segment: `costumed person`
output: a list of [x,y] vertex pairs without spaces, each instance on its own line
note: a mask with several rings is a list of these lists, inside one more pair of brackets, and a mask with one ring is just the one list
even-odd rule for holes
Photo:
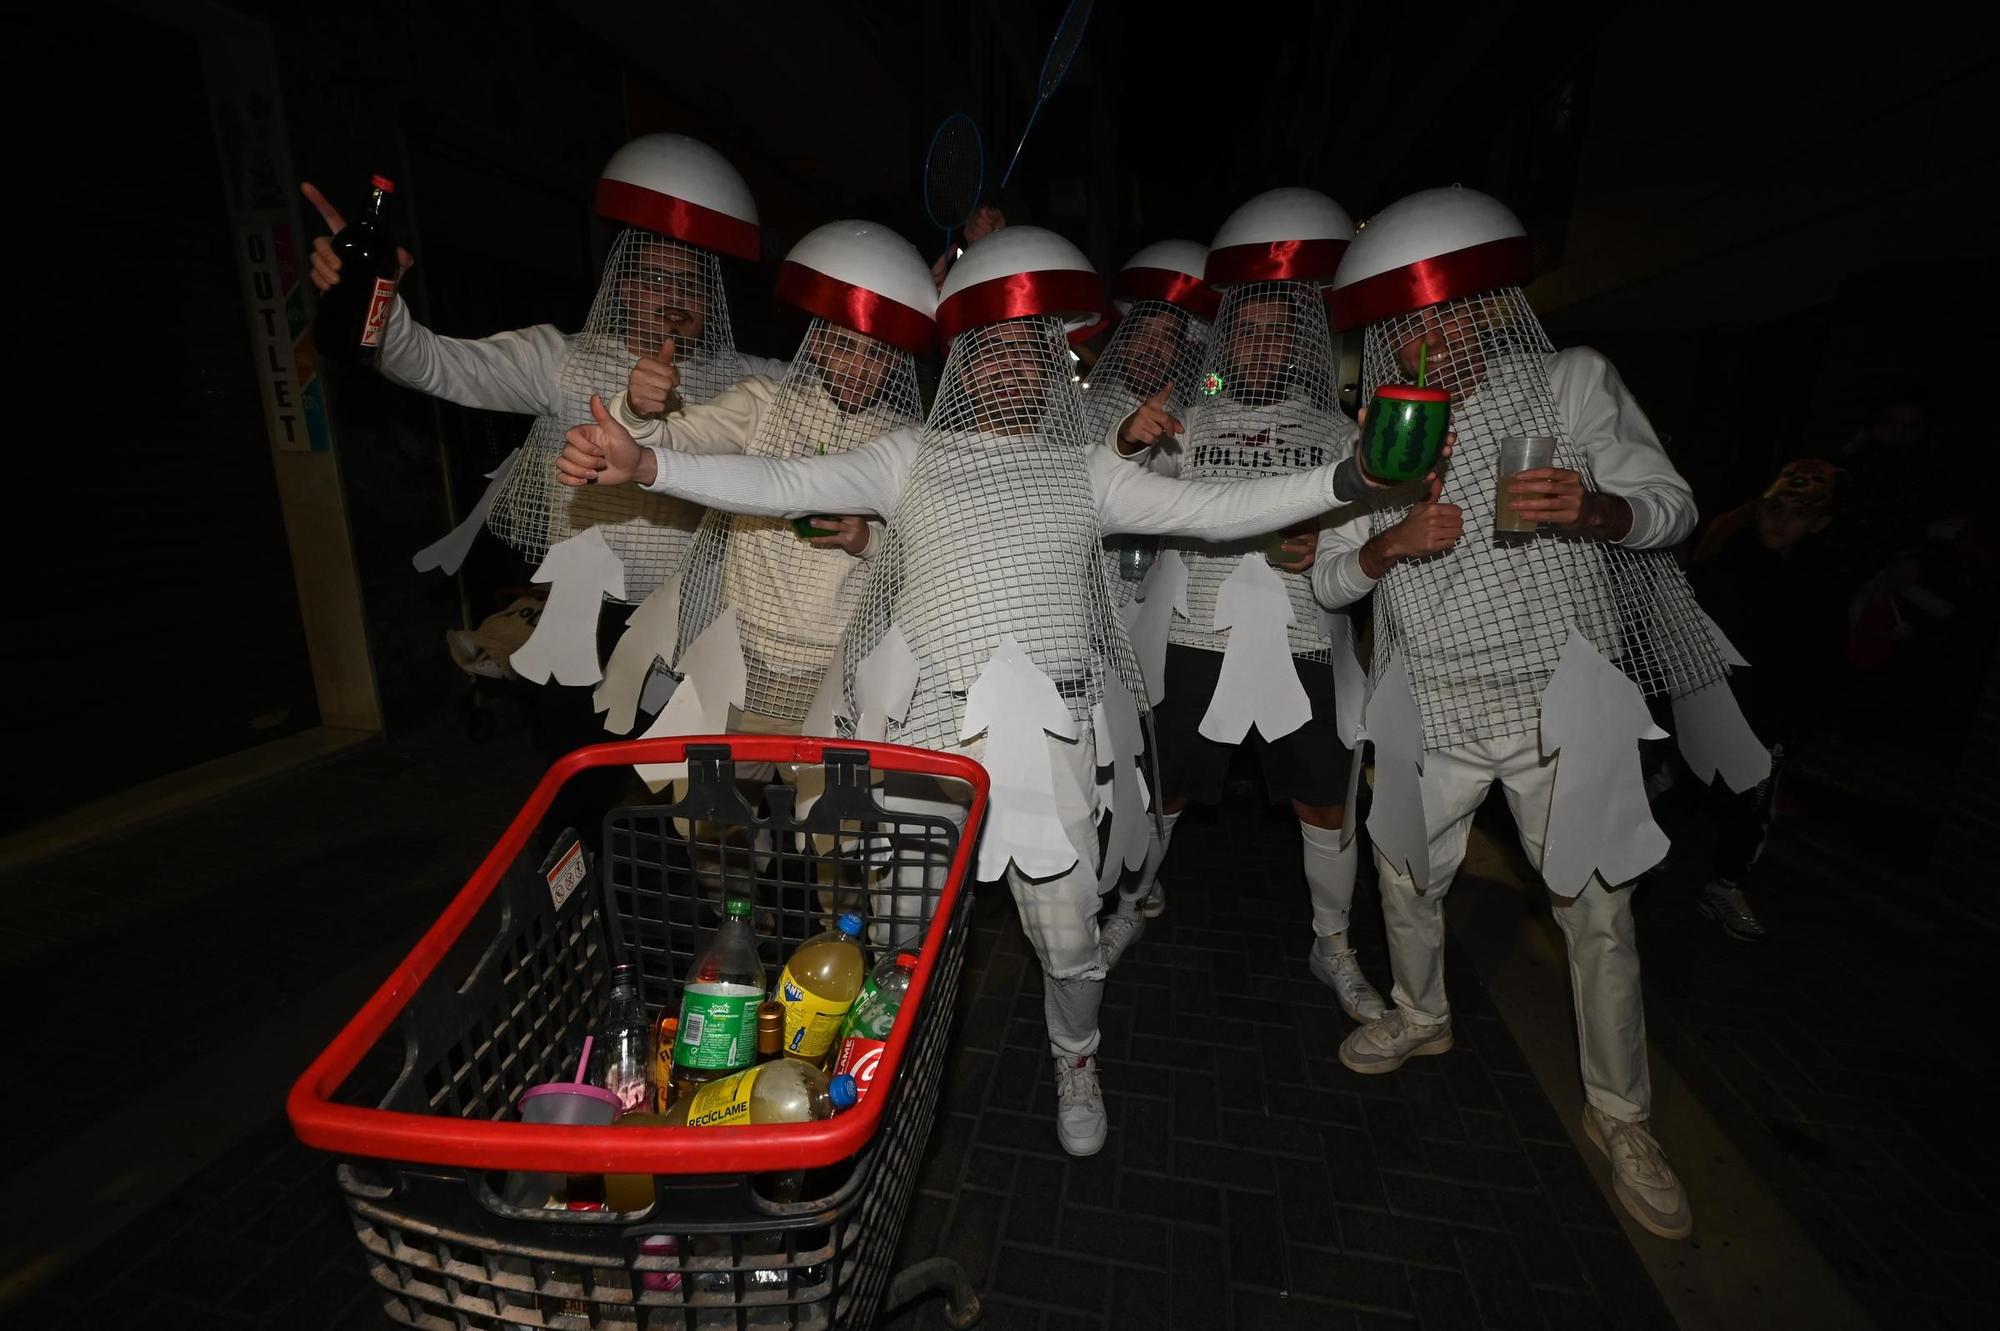
[[[858,515],[819,513],[797,522],[710,509],[682,566],[636,614],[607,671],[607,728],[629,730],[641,680],[656,658],[671,665],[677,686],[645,734],[799,733],[860,597],[868,560],[879,548],[881,523]],[[812,317],[789,372],[779,381],[754,374],[706,402],[664,415],[663,404],[679,385],[675,366],[646,361],[633,369],[627,391],[611,403],[612,414],[642,443],[692,453],[743,453],[771,459],[839,455],[892,430],[922,422],[915,360],[935,347],[936,290],[915,246],[878,224],[850,220],[824,224],[795,245],[779,271],[777,297]],[[702,827],[690,835],[697,868],[726,852],[726,839],[742,830]],[[685,779],[679,765],[641,765],[638,772],[654,789]],[[776,774],[766,765],[737,765],[739,779],[761,786]]]
[[[1175,543],[1156,562],[1148,584],[1161,592],[1147,607],[1165,628],[1164,690],[1158,702],[1164,813],[1161,858],[1187,802],[1219,803],[1237,746],[1249,743],[1259,760],[1270,799],[1288,801],[1299,823],[1314,936],[1307,963],[1351,1019],[1362,1023],[1383,1015],[1383,1001],[1364,976],[1347,934],[1359,850],[1342,830],[1353,733],[1338,711],[1359,712],[1362,678],[1347,617],[1324,610],[1313,597],[1310,571],[1321,525],[1359,519],[1360,510],[1340,508],[1282,531],[1228,544]],[[1289,187],[1262,194],[1237,209],[1223,224],[1205,260],[1205,280],[1222,298],[1182,435],[1157,431],[1146,415],[1160,406],[1151,402],[1125,420],[1112,444],[1124,455],[1146,457],[1171,449],[1178,474],[1189,479],[1228,480],[1304,471],[1351,457],[1357,433],[1340,411],[1323,292],[1354,232],[1352,221],[1334,201],[1315,191]],[[1114,961],[1164,900],[1156,859],[1143,872],[1141,902],[1106,923],[1107,951]],[[1138,630],[1135,639],[1155,642],[1159,635]]]
[[[677,566],[701,514],[688,506],[657,500],[585,498],[580,509],[549,478],[548,462],[561,448],[563,431],[588,411],[589,397],[622,391],[635,364],[665,354],[678,372],[677,404],[705,402],[749,373],[782,380],[786,364],[736,349],[721,271],[724,258],[755,262],[761,249],[758,214],[744,179],[714,150],[681,134],[651,134],[635,139],[614,153],[596,184],[595,205],[599,216],[618,226],[585,327],[574,335],[543,324],[477,339],[442,338],[414,321],[400,297],[394,298],[375,364],[393,382],[470,407],[535,415],[525,446],[529,465],[504,464],[485,517],[492,529],[534,561],[567,536],[599,524],[619,529],[606,537],[623,562],[628,604],[639,602]],[[313,281],[322,291],[338,281],[340,261],[323,237],[314,243]],[[306,193],[335,231],[341,219],[309,185]]]
[[[1181,482],[1155,475],[1085,441],[1067,339],[1101,318],[1102,284],[1076,247],[1045,229],[1013,226],[984,238],[957,261],[941,294],[937,326],[950,345],[937,400],[925,427],[899,430],[845,454],[797,459],[695,455],[639,446],[603,404],[593,406],[594,424],[577,427],[556,467],[566,484],[598,488],[632,481],[713,507],[788,519],[826,510],[878,514],[890,523],[826,691],[840,733],[969,754],[993,773],[993,793],[978,853],[981,879],[1005,877],[1044,972],[1045,1011],[1057,1081],[1057,1132],[1065,1150],[1083,1156],[1101,1149],[1108,1130],[1096,1058],[1105,969],[1096,931],[1100,899],[1097,767],[1113,767],[1112,852],[1135,866],[1145,844],[1135,766],[1142,681],[1105,584],[1099,542],[1106,533],[1180,534],[1228,540],[1278,528],[1334,506],[1334,467],[1235,484]],[[965,811],[937,782],[922,790],[884,786],[895,807]]]
[[[678,386],[675,367],[635,368],[628,391],[612,402],[613,413],[640,443],[693,453],[743,453],[771,459],[838,455],[921,418],[915,359],[935,346],[935,288],[916,248],[884,227],[861,221],[839,221],[815,229],[792,249],[778,274],[777,299],[812,316],[795,359],[782,379],[751,375],[707,402],[663,415],[661,401]],[[860,595],[867,560],[879,543],[874,529],[861,515],[816,514],[801,523],[712,510],[705,518],[678,577],[676,632],[662,655],[685,666],[698,654],[704,675],[678,671],[701,703],[663,714],[649,734],[748,732],[797,734]],[[736,640],[728,651],[698,651],[704,635],[713,632]]]
[[[1162,475],[1178,475],[1180,455],[1171,437],[1192,401],[1219,296],[1202,281],[1207,247],[1187,239],[1151,243],[1131,257],[1112,282],[1112,299],[1119,321],[1084,383],[1083,416],[1086,439],[1104,438],[1144,404],[1167,432],[1159,447],[1145,450],[1147,463]],[[1138,932],[1124,921],[1159,915],[1165,899],[1149,890],[1164,850],[1158,811],[1148,822],[1147,860],[1136,873],[1122,873],[1123,865],[1107,861],[1105,871],[1118,877],[1118,912],[1100,930],[1110,964],[1116,961]],[[1160,545],[1156,538],[1113,536],[1103,540],[1105,570],[1112,601],[1130,630],[1145,611],[1149,574]],[[1152,646],[1134,637],[1149,702],[1156,705],[1163,694],[1164,638]],[[1149,795],[1156,805],[1159,795],[1148,780]]]
[[1584,1131],[1609,1159],[1617,1197],[1647,1230],[1670,1239],[1692,1231],[1688,1198],[1649,1127],[1652,1103],[1629,883],[1665,855],[1666,841],[1647,809],[1637,741],[1655,736],[1646,695],[1671,698],[1682,751],[1703,777],[1720,768],[1741,789],[1763,778],[1769,762],[1733,704],[1724,674],[1725,643],[1701,613],[1668,549],[1694,528],[1695,504],[1644,415],[1604,356],[1580,347],[1556,354],[1519,285],[1529,277],[1530,248],[1520,222],[1497,199],[1459,187],[1423,191],[1385,208],[1358,232],[1327,295],[1336,330],[1364,328],[1363,387],[1368,413],[1383,408],[1374,393],[1422,379],[1431,402],[1448,403],[1456,449],[1421,501],[1379,504],[1371,522],[1334,530],[1320,548],[1313,582],[1323,604],[1344,608],[1374,589],[1374,663],[1363,727],[1376,752],[1370,820],[1393,971],[1392,1009],[1342,1042],[1340,1060],[1356,1073],[1391,1073],[1411,1057],[1448,1052],[1453,1039],[1443,975],[1444,897],[1465,854],[1472,817],[1495,781],[1502,785],[1527,857],[1543,876],[1568,953],[1585,1096]]

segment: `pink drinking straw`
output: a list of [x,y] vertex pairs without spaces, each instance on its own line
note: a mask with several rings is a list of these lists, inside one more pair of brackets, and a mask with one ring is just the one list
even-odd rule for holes
[[587,1034],[583,1044],[582,1053],[574,1080],[577,1085],[585,1082],[588,1065],[594,1037]]

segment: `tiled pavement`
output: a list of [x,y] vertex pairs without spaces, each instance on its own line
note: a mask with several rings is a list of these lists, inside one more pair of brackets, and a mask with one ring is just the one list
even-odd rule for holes
[[2000,1290],[1991,1279],[1991,1256],[2000,1239],[2000,1148],[1985,1129],[1976,1085],[1992,1083],[2000,1068],[1990,1024],[1995,941],[1991,928],[1938,910],[1937,893],[1991,891],[1971,882],[1912,883],[1922,870],[1896,834],[1896,819],[1881,800],[1882,768],[1863,765],[1863,789],[1851,789],[1807,768],[1787,774],[1799,810],[1780,825],[1752,882],[1751,902],[1774,934],[1763,946],[1735,943],[1691,909],[1707,864],[1707,832],[1690,801],[1669,797],[1659,810],[1676,844],[1668,866],[1637,898],[1653,1046],[1685,1078],[1732,1141],[1861,1303],[1886,1328],[1961,1328],[2000,1326]]
[[[1071,1161],[1055,1147],[1037,975],[1002,892],[981,895],[959,1042],[934,1143],[906,1231],[904,1256],[952,1253],[975,1275],[991,1327],[1659,1326],[1669,1319],[1650,1282],[1479,983],[1455,951],[1448,959],[1460,1048],[1382,1079],[1355,1078],[1331,1057],[1346,1023],[1304,968],[1306,912],[1288,820],[1242,801],[1179,832],[1170,911],[1129,955],[1107,995],[1104,1060],[1114,1131],[1103,1155]],[[1639,895],[1655,1040],[1884,1326],[1992,1326],[1999,1308],[1979,1277],[1994,1234],[1992,1153],[1948,1130],[1977,1116],[1945,1112],[1966,1076],[1990,1070],[1991,1042],[1976,1038],[1985,937],[1938,924],[1837,854],[1781,834],[1759,899],[1781,939],[1762,951],[1731,944],[1689,912],[1686,882],[1700,855],[1691,831],[1673,873]],[[525,792],[538,765],[518,735],[477,750],[448,731],[355,755],[72,859],[32,883],[42,899],[66,895],[82,920],[31,913],[6,941],[11,996],[73,994],[128,1023],[140,1011],[164,1034],[154,1073],[199,1043],[183,1029],[240,1028],[370,946],[428,920]],[[324,1159],[297,1146],[276,1114],[254,1135],[14,1310],[10,1327],[361,1327],[380,1325]],[[1355,931],[1371,974],[1387,976],[1373,894],[1364,882]],[[15,1106],[10,1131],[44,1134],[89,1106],[67,1100],[42,1119]],[[1855,921],[1864,921],[1875,986],[1855,983]],[[944,1324],[931,1304],[893,1319],[897,1331]],[[1844,811],[1832,795],[1806,811],[1816,828]],[[1903,996],[1921,992],[1929,1015],[1913,1023]]]
[[[1379,1079],[1352,1075],[1333,1056],[1348,1023],[1304,966],[1310,933],[1291,820],[1242,801],[1211,822],[1192,816],[1178,830],[1168,911],[1126,957],[1107,990],[1101,1055],[1113,1128],[1105,1151],[1087,1160],[1066,1158],[1053,1137],[1053,1098],[1036,967],[1001,892],[983,897],[961,1042],[932,1153],[905,1237],[905,1259],[941,1252],[961,1260],[985,1294],[988,1327],[1074,1328],[1643,1327],[1669,1324],[1664,1308],[1478,982],[1454,952],[1448,961],[1459,1047]],[[1387,974],[1372,892],[1364,887],[1355,932],[1370,974]],[[913,1310],[887,1324],[898,1329],[944,1326],[934,1305]]]

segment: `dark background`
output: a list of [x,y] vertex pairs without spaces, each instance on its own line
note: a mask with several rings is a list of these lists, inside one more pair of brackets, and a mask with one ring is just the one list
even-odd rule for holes
[[[1388,4],[1160,6],[1100,0],[1083,51],[1037,127],[1003,207],[1010,218],[1060,229],[1109,272],[1139,245],[1173,235],[1203,240],[1249,194],[1286,183],[1324,189],[1359,219],[1410,190],[1455,181],[1500,195],[1530,225],[1540,277],[1531,293],[1558,343],[1590,342],[1615,359],[1711,513],[1756,492],[1783,458],[1840,449],[1883,384],[1921,378],[1935,391],[1932,465],[1954,485],[1992,494],[1991,431],[1974,401],[1990,375],[1995,55],[1940,24],[1906,35],[1869,22],[1808,31],[1742,7],[1489,3],[1476,14]],[[19,165],[15,216],[35,238],[14,250],[34,330],[15,359],[28,411],[17,447],[7,743],[35,775],[7,809],[10,829],[133,783],[318,723],[228,239],[217,158],[191,25],[217,6],[80,4],[42,11],[15,33],[26,75],[9,94]],[[765,261],[731,272],[738,339],[749,350],[790,355],[769,287],[787,246],[824,219],[861,215],[895,225],[929,253],[942,242],[921,213],[921,156],[938,119],[963,109],[984,129],[993,185],[1020,131],[1062,4],[680,3],[239,3],[224,7],[269,26],[294,170],[351,207],[372,171],[393,175],[418,266],[404,290],[418,315],[442,333],[472,336],[541,321],[576,328],[591,299],[607,233],[588,210],[595,172],[623,140],[645,131],[687,131],[724,151],[749,181],[765,221]],[[408,555],[448,527],[527,422],[440,404],[364,375],[334,380],[334,428],[377,680],[391,733],[442,715],[463,689],[440,634],[489,612],[526,571],[507,549],[483,540],[460,580],[412,573]]]

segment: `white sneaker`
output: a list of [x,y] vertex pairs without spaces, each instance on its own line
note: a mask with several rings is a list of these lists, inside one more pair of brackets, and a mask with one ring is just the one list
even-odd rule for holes
[[1163,914],[1165,907],[1164,889],[1156,877],[1145,893],[1140,898],[1136,907],[1140,915],[1149,919],[1156,918]]
[[1699,914],[1718,923],[1725,932],[1739,941],[1754,942],[1768,941],[1769,933],[1753,912],[1742,889],[1712,880],[1703,887],[1697,906]]
[[1054,1058],[1057,1084],[1057,1125],[1060,1142],[1068,1154],[1080,1157],[1094,1155],[1104,1146],[1108,1133],[1108,1122],[1094,1056],[1071,1059],[1065,1055]]
[[1107,971],[1113,968],[1123,954],[1144,932],[1146,921],[1141,916],[1116,913],[1099,924],[1099,948]]
[[1309,956],[1309,966],[1314,976],[1333,989],[1340,1007],[1355,1022],[1365,1024],[1384,1017],[1386,1008],[1382,998],[1367,980],[1359,965],[1355,951],[1347,946],[1344,934],[1316,938]]
[[1449,1020],[1434,1024],[1420,1024],[1407,1019],[1402,1009],[1394,1008],[1379,1019],[1362,1026],[1350,1033],[1339,1047],[1339,1059],[1351,1071],[1369,1075],[1393,1072],[1401,1067],[1409,1058],[1443,1054],[1454,1048]]
[[1631,1216],[1648,1231],[1667,1240],[1688,1238],[1692,1229],[1691,1210],[1683,1188],[1644,1122],[1627,1123],[1612,1119],[1593,1106],[1585,1106],[1584,1127],[1588,1138],[1611,1162],[1615,1194]]

